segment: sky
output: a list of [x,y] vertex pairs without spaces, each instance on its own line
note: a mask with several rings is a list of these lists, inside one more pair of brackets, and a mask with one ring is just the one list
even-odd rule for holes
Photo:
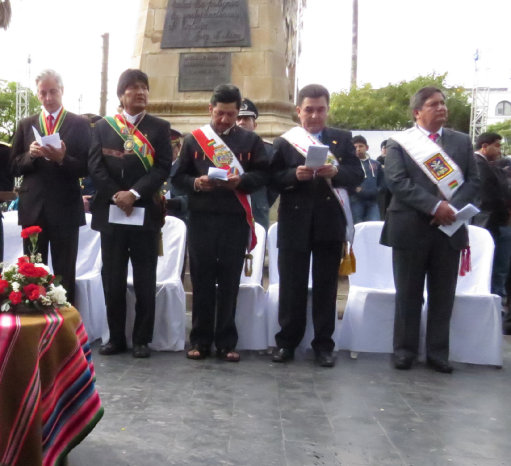
[[[448,73],[447,84],[469,87],[476,85],[511,88],[511,46],[509,22],[511,15],[511,0],[359,0],[358,85],[369,83],[376,88],[434,72],[438,74]],[[34,78],[43,68],[54,68],[62,75],[64,82],[64,104],[70,111],[98,113],[102,54],[102,34],[108,32],[110,37],[108,113],[113,113],[117,104],[115,89],[118,75],[131,65],[140,0],[90,0],[86,2],[69,0],[11,0],[13,14],[10,27],[5,31],[0,28],[0,79],[23,82],[35,90]],[[298,86],[313,82],[323,83],[331,92],[346,90],[350,85],[352,21],[352,0],[307,0],[302,37],[302,52],[298,68]],[[476,78],[474,54],[479,49],[478,73]],[[30,71],[26,61],[30,54],[31,60]]]

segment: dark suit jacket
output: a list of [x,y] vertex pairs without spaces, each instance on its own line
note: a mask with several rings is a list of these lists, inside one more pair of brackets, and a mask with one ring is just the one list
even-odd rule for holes
[[[281,193],[279,211],[278,246],[296,249],[308,249],[313,242],[321,242],[344,241],[345,237],[346,220],[338,201],[332,192],[325,179],[318,177],[310,181],[298,181],[296,177],[296,168],[305,163],[304,157],[291,146],[287,140],[280,137],[274,140],[274,153],[271,166],[272,170],[272,185],[274,189]],[[321,137],[323,144],[328,145],[330,150],[339,162],[339,171],[332,179],[333,187],[353,188],[359,185],[363,179],[363,172],[352,143],[350,132],[329,128],[324,128]]]
[[134,203],[134,207],[142,207],[146,209],[143,227],[118,225],[116,227],[131,229],[159,230],[161,226],[162,214],[162,206],[160,201],[159,190],[169,174],[171,165],[170,123],[147,113],[137,128],[147,137],[155,150],[154,164],[148,172],[135,153],[126,154],[123,147],[124,141],[113,129],[106,120],[98,121],[94,128],[89,157],[89,172],[97,191],[91,202],[92,228],[101,231],[110,231],[113,225],[108,222],[109,212],[109,206],[113,204],[112,197],[116,192],[133,189],[142,197]]
[[[415,249],[427,243],[436,226],[429,225],[432,218],[431,212],[439,201],[443,200],[436,185],[432,183],[426,175],[396,141],[389,139],[385,164],[385,180],[388,188],[393,194],[387,213],[381,239],[382,244],[403,249]],[[477,168],[475,163],[471,141],[468,135],[444,128],[439,143],[445,151],[456,163],[463,173],[465,181],[448,203],[459,209],[469,203],[475,202],[479,186]],[[462,227],[450,238],[446,236],[453,248],[460,250],[468,244],[468,237],[466,228]]]
[[35,115],[20,121],[15,134],[10,157],[11,169],[15,176],[23,176],[23,181],[19,190],[19,208],[18,217],[20,225],[34,225],[42,216],[50,225],[66,227],[77,227],[85,224],[84,210],[80,190],[79,178],[87,175],[87,159],[90,142],[90,126],[86,118],[68,112],[59,131],[60,138],[66,143],[66,154],[61,165],[43,158],[32,159],[29,154],[29,146],[35,140],[32,125],[43,135],[42,130],[39,126],[39,115]]

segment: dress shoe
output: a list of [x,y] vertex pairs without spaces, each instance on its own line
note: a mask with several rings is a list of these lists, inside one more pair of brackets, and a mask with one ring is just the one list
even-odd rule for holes
[[453,367],[445,360],[429,359],[428,357],[427,361],[427,365],[434,370],[441,373],[449,374],[453,372]]
[[99,354],[104,355],[113,355],[121,353],[126,351],[126,345],[124,344],[118,344],[111,341],[109,341],[109,342],[105,344],[100,346],[99,353]]
[[150,357],[151,352],[147,344],[134,344],[133,347],[132,354],[134,358],[146,358]]
[[394,355],[394,367],[399,370],[410,370],[412,367],[412,363],[413,365],[414,358],[409,356],[403,355]]
[[276,348],[274,352],[273,351],[272,360],[274,362],[281,363],[289,361],[294,359],[294,349],[286,348]]
[[335,359],[331,351],[319,351],[317,352],[316,353],[316,360],[317,364],[321,367],[334,367],[335,363]]

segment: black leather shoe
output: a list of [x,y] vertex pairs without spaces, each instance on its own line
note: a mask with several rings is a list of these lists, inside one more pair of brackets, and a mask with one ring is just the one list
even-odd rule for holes
[[448,374],[452,373],[454,369],[453,368],[446,360],[442,360],[430,359],[428,357],[427,361],[427,365],[434,370],[438,372]]
[[126,349],[127,349],[125,344],[118,344],[111,341],[109,341],[109,342],[105,344],[100,346],[99,353],[99,354],[104,355],[113,355],[121,353],[126,351]]
[[331,351],[318,351],[316,354],[316,360],[317,364],[321,367],[334,367],[335,363],[335,359]]
[[134,344],[133,347],[132,354],[134,358],[146,358],[150,357],[151,352],[147,344]]
[[412,367],[413,362],[414,358],[409,356],[398,356],[394,355],[394,367],[399,370],[410,370]]
[[294,350],[289,348],[276,348],[273,353],[272,357],[272,361],[274,362],[281,363],[289,361],[294,359]]

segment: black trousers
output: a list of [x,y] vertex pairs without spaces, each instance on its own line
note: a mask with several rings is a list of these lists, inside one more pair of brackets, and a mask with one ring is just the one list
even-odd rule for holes
[[[43,263],[48,264],[48,252],[50,248],[53,271],[55,275],[61,276],[61,284],[67,290],[67,301],[74,305],[76,269],[76,264],[78,249],[79,231],[79,227],[65,226],[67,227],[48,225],[42,220],[36,224],[42,228],[42,232],[38,236],[37,251],[41,254]],[[28,247],[32,244],[26,238],[23,243],[24,254],[28,255],[30,251]],[[32,225],[25,225],[21,228],[25,228]]]
[[190,344],[209,348],[214,341],[216,347],[230,350],[236,347],[238,335],[235,323],[235,314],[239,283],[249,236],[249,225],[242,215],[190,212],[188,227],[190,269],[193,292],[192,317],[192,329],[190,335]]
[[312,251],[312,316],[314,328],[314,338],[312,342],[312,348],[316,351],[333,351],[335,343],[331,337],[335,329],[337,289],[338,283],[338,273],[342,252],[342,243],[338,242],[314,243],[310,250],[299,250],[280,247],[278,260],[280,281],[279,286],[279,323],[282,329],[275,335],[277,347],[294,349],[299,345],[304,335],[306,327],[306,311],[308,288],[308,281],[311,253]]
[[136,300],[135,309],[136,316],[133,331],[133,344],[146,344],[152,341],[154,325],[156,282],[156,271],[158,256],[159,231],[133,230],[115,226],[113,232],[101,232],[101,245],[103,265],[102,270],[102,275],[107,311],[107,317],[110,333],[110,341],[119,345],[125,345],[126,306],[127,276],[129,258],[133,267],[133,274],[134,288]]
[[421,313],[425,278],[427,277],[428,311],[426,346],[427,358],[447,361],[449,354],[449,338],[450,322],[454,300],[458,274],[460,251],[456,250],[451,247],[445,234],[438,230],[434,234],[427,246],[415,249],[401,249],[393,248],[393,267],[396,292],[396,305],[394,329],[394,354],[401,356],[416,357],[418,353],[420,330]]

